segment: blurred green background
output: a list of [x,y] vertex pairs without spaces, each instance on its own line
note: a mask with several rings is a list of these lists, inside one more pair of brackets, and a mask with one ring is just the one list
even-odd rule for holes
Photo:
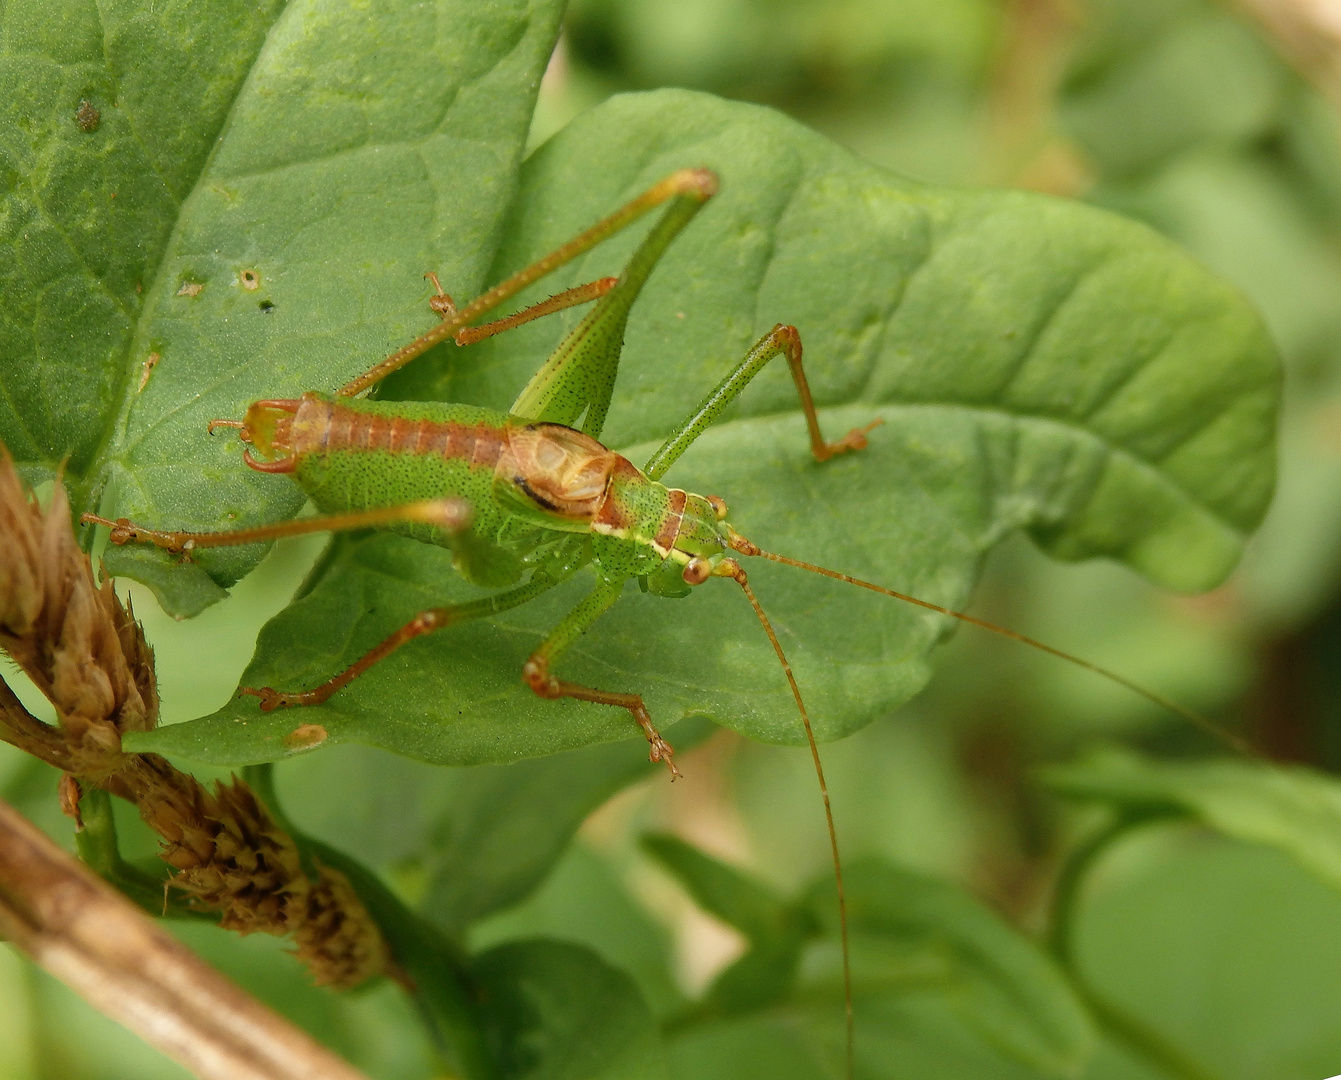
[[[1235,727],[1279,760],[1341,769],[1341,121],[1328,87],[1311,82],[1262,28],[1229,5],[1200,0],[575,0],[545,82],[531,140],[537,144],[582,110],[619,91],[678,85],[775,106],[886,168],[936,183],[1020,186],[1086,200],[1147,222],[1244,290],[1263,312],[1288,365],[1280,480],[1274,508],[1239,572],[1215,593],[1193,598],[1164,595],[1115,565],[1057,566],[1019,539],[993,554],[973,611],[1096,661]],[[1069,761],[1096,741],[1119,741],[1168,757],[1206,754],[1205,737],[1128,692],[1009,642],[964,629],[941,651],[935,683],[910,705],[824,753],[845,857],[872,854],[964,884],[1026,931],[1041,928],[1059,860],[1087,824],[1087,813],[1044,794],[1035,777],[1040,764]],[[1143,830],[1105,858],[1087,895],[1076,951],[1091,981],[1194,1051],[1216,1077],[1320,1078],[1341,1070],[1341,898],[1278,854],[1181,824]],[[759,745],[723,731],[683,759],[688,782],[671,787],[659,776],[625,791],[596,813],[540,892],[477,929],[477,944],[535,932],[583,943],[634,975],[655,1011],[668,1011],[701,989],[742,947],[738,935],[706,916],[635,848],[640,832],[663,827],[791,892],[826,869],[829,855],[807,752]],[[317,836],[366,860],[413,896],[444,797],[442,771],[355,747],[340,747],[278,768],[290,814]],[[276,941],[236,941],[208,928],[191,928],[190,941],[377,1077],[432,1077],[434,1064],[409,1006],[388,985],[346,999],[311,989]],[[261,624],[284,605],[322,541],[282,544],[232,598],[185,626],[170,625],[144,589],[129,590],[158,650],[165,723],[205,714],[228,699]],[[8,953],[0,954],[0,1080],[171,1077],[182,1073]],[[55,809],[53,773],[0,746],[3,793],[66,842],[71,830]],[[1106,1044],[1085,1076],[1102,1080],[1164,1076]],[[127,815],[121,822],[129,854],[150,854],[152,842]]]

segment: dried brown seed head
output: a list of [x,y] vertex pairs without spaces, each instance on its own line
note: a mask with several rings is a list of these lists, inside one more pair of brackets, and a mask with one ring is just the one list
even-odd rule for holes
[[159,709],[151,651],[129,609],[120,603],[108,579],[96,586],[88,558],[77,546],[72,533],[67,498],[59,479],[45,512],[26,491],[7,452],[0,448],[0,617],[0,645],[55,705],[63,729],[91,750],[118,750],[122,732],[153,728]]

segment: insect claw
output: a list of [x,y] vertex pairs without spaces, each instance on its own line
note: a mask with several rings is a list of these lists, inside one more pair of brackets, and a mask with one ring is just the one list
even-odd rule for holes
[[451,319],[457,312],[456,306],[451,296],[445,292],[435,271],[429,271],[423,276],[434,285],[436,295],[430,298],[429,303],[431,309],[439,314],[444,320]]
[[261,698],[260,708],[264,712],[270,712],[279,707],[291,704],[287,699],[291,696],[277,691],[269,687],[255,688],[243,687],[238,690],[239,695],[249,695]]
[[673,756],[674,751],[672,746],[666,742],[659,735],[649,740],[650,744],[649,758],[651,762],[664,762],[667,766],[671,773],[671,782],[684,776],[674,763]]

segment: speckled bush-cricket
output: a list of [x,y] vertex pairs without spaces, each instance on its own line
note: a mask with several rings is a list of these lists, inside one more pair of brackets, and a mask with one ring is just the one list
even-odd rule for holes
[[[816,461],[863,449],[874,423],[827,442],[822,434],[803,369],[801,338],[795,327],[778,325],[758,341],[641,468],[598,442],[611,400],[629,310],[657,261],[717,188],[716,176],[703,168],[678,171],[580,235],[459,309],[440,288],[431,303],[442,319],[434,328],[329,396],[321,393],[252,403],[243,420],[215,420],[210,428],[233,427],[248,445],[244,461],[258,471],[290,475],[324,516],[226,532],[161,531],[85,514],[84,520],[110,526],[112,543],[149,542],[187,557],[195,548],[249,543],[306,532],[378,526],[451,549],[459,573],[478,585],[500,590],[480,600],[423,611],[343,671],[311,690],[252,688],[265,709],[321,703],[399,647],[428,632],[525,604],[591,565],[596,587],[555,626],[522,666],[522,679],[541,698],[573,698],[627,709],[649,740],[651,758],[676,771],[671,751],[638,694],[565,682],[553,670],[562,653],[615,602],[631,577],[654,596],[683,597],[713,577],[731,578],[741,587],[776,652],[800,714],[823,794],[842,910],[838,847],[817,747],[799,687],[771,625],[749,584],[738,557],[762,557],[860,586],[1006,635],[1098,672],[1199,723],[1200,718],[1106,670],[1000,627],[847,575],[762,550],[731,527],[724,500],[666,487],[660,481],[674,463],[773,358],[785,356],[804,412]],[[381,379],[448,338],[462,346],[563,309],[593,301],[595,305],[534,375],[506,414],[463,404],[372,401],[358,397]],[[491,323],[471,325],[488,312],[649,212],[665,208],[618,278],[601,278]],[[844,964],[847,968],[846,916],[842,915]]]

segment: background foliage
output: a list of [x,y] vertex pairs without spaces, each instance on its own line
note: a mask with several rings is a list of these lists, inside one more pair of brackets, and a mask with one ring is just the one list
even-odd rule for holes
[[[1336,769],[1336,585],[1341,536],[1341,454],[1335,386],[1341,326],[1341,151],[1336,114],[1251,25],[1223,6],[1196,0],[1093,0],[1075,7],[1038,0],[584,0],[573,5],[529,135],[532,147],[614,92],[679,86],[778,107],[870,161],[924,182],[1007,185],[1073,195],[1148,223],[1246,292],[1262,312],[1288,369],[1279,495],[1242,569],[1212,595],[1172,599],[1108,562],[1060,567],[1019,538],[992,553],[974,610],[1094,659],[1235,725],[1279,758]],[[1209,747],[1185,726],[1121,691],[1006,643],[962,633],[939,653],[931,690],[825,753],[841,838],[852,863],[863,1067],[870,1076],[1319,1077],[1341,1071],[1337,794],[1317,776],[1202,764]],[[137,439],[123,387],[87,385],[106,357],[184,345],[253,359],[229,391],[241,400],[330,382],[421,326],[419,272],[431,264],[463,294],[540,239],[501,226],[527,110],[501,114],[489,88],[544,65],[551,5],[506,7],[459,46],[464,62],[441,69],[444,39],[394,21],[360,68],[297,57],[299,20],[326,17],[319,7],[236,12],[212,10],[215,76],[194,78],[191,42],[155,39],[153,19],[104,17],[70,4],[80,34],[32,38],[40,21],[7,8],[3,70],[17,117],[27,97],[132,103],[157,126],[132,131],[104,107],[105,169],[84,167],[72,108],[55,133],[6,124],[6,234],[16,245],[5,297],[54,249],[69,259],[27,309],[5,304],[4,356],[44,351],[40,378],[10,396],[44,401],[4,437],[30,462],[72,445],[77,494],[97,496],[89,463],[138,461],[150,468],[117,474],[122,493],[153,475],[183,499],[202,474],[172,477],[174,455]],[[504,1002],[496,1035],[515,1076],[823,1077],[837,1059],[834,943],[824,836],[805,754],[720,732],[683,761],[693,785],[648,778],[637,743],[601,745],[519,763],[448,771],[349,743],[283,764],[276,778],[290,816],[311,834],[365,861],[446,932],[479,949],[478,972]],[[410,1005],[387,984],[350,999],[311,989],[278,946],[193,926],[180,932],[227,970],[379,1078],[442,1075]],[[178,627],[133,586],[159,654],[167,720],[192,720],[226,704],[262,622],[284,605],[321,545],[282,546],[223,603]],[[0,1077],[168,1077],[178,1072],[6,953],[0,975]],[[236,290],[180,297],[177,290],[254,255],[215,248],[241,215],[293,256],[260,298],[283,310],[309,301],[321,320],[280,322]],[[161,368],[146,402],[190,426],[229,411],[193,375]],[[5,795],[65,839],[47,770],[4,755]],[[361,231],[358,154],[376,152],[375,174],[394,179],[395,229]],[[328,126],[308,131],[284,116],[287,71],[321,70]],[[542,179],[600,125],[590,117],[526,166],[535,198],[558,195]],[[65,439],[81,422],[61,409],[77,399],[118,417],[125,444]],[[353,226],[348,261],[303,263],[304,243],[330,219]],[[199,609],[244,565],[222,561],[176,596],[158,589],[169,608]],[[444,233],[436,216],[464,175],[480,213],[475,233]],[[21,210],[34,178],[70,243],[43,242]],[[581,203],[544,208],[560,237],[610,201],[596,189]],[[134,192],[121,181],[119,151],[151,157],[159,183]],[[138,284],[162,311],[153,340],[130,340]],[[169,305],[200,301],[226,336],[206,342]],[[431,151],[360,150],[366,124]],[[698,333],[727,337],[736,355],[753,327],[732,327],[730,305]],[[219,445],[205,476],[232,484],[236,448]],[[216,155],[201,137],[225,117],[240,140]],[[1122,743],[1179,764],[1088,752],[1095,742]],[[662,166],[612,152],[612,166],[651,180]],[[766,188],[773,161],[763,154],[736,186]],[[711,274],[714,262],[687,237],[682,266]],[[974,550],[941,599],[959,600],[973,571]],[[484,377],[508,381],[507,351],[490,354]],[[122,821],[129,855],[149,855],[148,839]],[[376,549],[336,554],[384,574]],[[687,407],[713,378],[686,371]],[[388,61],[407,46],[425,56],[403,72]],[[550,996],[509,998],[527,978]],[[782,382],[760,396],[759,413],[781,399]],[[115,252],[114,264],[89,266],[93,249]],[[633,412],[617,443],[638,443]],[[420,380],[464,378],[429,365]],[[186,125],[183,101],[208,120]]]

